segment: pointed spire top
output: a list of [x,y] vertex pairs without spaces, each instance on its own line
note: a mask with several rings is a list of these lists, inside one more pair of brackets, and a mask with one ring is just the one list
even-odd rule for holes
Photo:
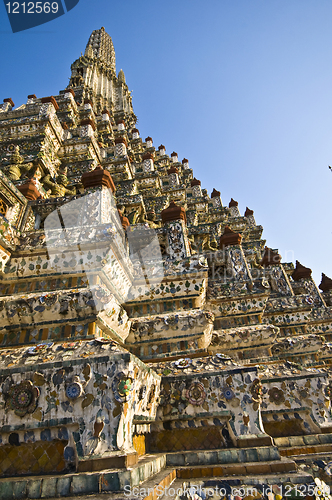
[[229,208],[233,207],[237,207],[238,206],[238,202],[236,201],[232,198],[231,199],[229,203]]
[[276,265],[280,264],[281,260],[281,255],[277,253],[279,252],[266,246],[265,245],[265,249],[263,257],[261,262],[259,263],[264,267],[270,266],[272,265]]
[[173,166],[169,169],[168,170],[168,175],[176,173],[177,175],[178,173],[178,168],[174,166]]
[[125,77],[124,73],[122,69],[121,68],[118,74],[118,80],[123,83],[126,83]]
[[221,237],[219,241],[219,248],[222,249],[227,246],[239,245],[241,244],[242,236],[240,233],[237,233],[230,228],[229,226],[225,226],[223,235]]
[[171,221],[182,220],[186,221],[186,212],[184,208],[180,206],[179,206],[173,201],[171,201],[168,207],[165,209],[161,211],[161,215],[162,221],[163,223]]
[[220,191],[218,191],[214,188],[211,194],[211,198],[218,197],[220,197],[220,193],[221,195]]
[[254,213],[254,211],[250,209],[247,207],[246,206],[246,210],[244,216],[247,217],[252,216]]
[[90,36],[85,52],[85,56],[97,58],[102,62],[111,67],[115,72],[115,53],[113,43],[111,38],[105,31],[103,26],[100,30],[94,30]]
[[295,269],[292,274],[292,277],[294,281],[297,281],[303,278],[304,279],[311,278],[312,269],[311,271],[311,269],[304,266],[298,261],[296,259],[296,265]]
[[321,282],[318,288],[324,292],[326,292],[332,290],[332,279],[331,279],[323,273],[322,272],[322,277]]

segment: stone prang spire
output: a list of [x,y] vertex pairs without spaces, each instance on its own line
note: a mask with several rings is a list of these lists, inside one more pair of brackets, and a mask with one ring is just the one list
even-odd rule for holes
[[105,31],[104,26],[99,30],[94,30],[90,36],[89,40],[87,44],[85,52],[85,56],[90,57],[97,58],[101,62],[108,66],[108,69],[110,69],[115,73],[116,69],[115,62],[115,53],[113,44],[112,39]]
[[0,499],[74,497],[107,493],[115,500],[120,490],[132,498],[147,490],[154,497],[182,485],[192,500],[198,479],[202,491],[211,491],[212,483],[222,497],[236,484],[239,491],[253,491],[252,485],[273,485],[273,497],[263,488],[242,496],[249,500],[286,500],[298,498],[297,484],[308,500],[315,482],[315,500],[332,500],[322,479],[332,475],[332,464],[322,460],[332,456],[332,279],[323,274],[319,291],[308,268],[299,262],[284,262],[277,248],[268,247],[251,208],[241,215],[238,200],[224,206],[217,183],[210,197],[198,173],[196,178],[187,158],[181,161],[178,152],[168,153],[163,143],[156,149],[151,135],[140,136],[123,70],[116,74],[113,42],[103,28],[92,32],[84,54],[73,63],[70,84],[57,95],[39,97],[31,93],[17,109],[9,96],[0,105]]
[[76,100],[81,104],[86,100],[91,101],[96,111],[100,112],[105,109],[128,113],[132,112],[131,96],[126,85],[124,73],[120,71],[118,77],[116,75],[116,64],[114,46],[111,38],[105,31],[104,26],[101,29],[93,31],[86,46],[85,53],[71,65],[71,77],[68,87],[75,89]]

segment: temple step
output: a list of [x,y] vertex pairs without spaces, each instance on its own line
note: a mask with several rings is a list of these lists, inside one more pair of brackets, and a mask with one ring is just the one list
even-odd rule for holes
[[310,455],[322,453],[332,453],[332,433],[326,434],[319,434],[300,436],[293,436],[274,438],[274,444],[278,447],[280,455],[286,457],[293,457],[301,455]]
[[332,433],[324,433],[320,434],[313,434],[301,436],[274,437],[274,443],[278,448],[282,447],[282,448],[286,447],[295,446],[317,445],[324,444],[332,444]]
[[311,454],[312,455],[322,453],[328,454],[326,453],[332,453],[332,445],[317,445],[315,446],[292,447],[286,448],[279,448],[279,452],[281,456],[288,457],[292,457],[302,455],[307,455]]
[[326,462],[327,463],[332,461],[332,449],[329,453],[324,452],[311,454],[302,454],[297,456],[293,455],[292,460],[299,465],[300,464],[307,464],[312,465],[315,461],[322,460]]
[[232,463],[208,467],[202,467],[198,466],[192,467],[184,467],[177,468],[177,477],[183,479],[189,479],[209,477],[211,478],[233,476],[233,475],[242,476],[268,474],[279,474],[289,472],[296,472],[296,465],[294,461],[289,459],[276,460],[276,461],[261,462]]
[[[164,478],[166,482],[175,479],[175,469],[165,469],[166,461],[166,457],[163,453],[158,455],[150,455],[142,457],[135,466],[129,469],[111,469],[95,472],[89,472],[73,473],[61,475],[30,476],[0,479],[0,496],[1,500],[15,500],[20,498],[29,499],[68,497],[76,497],[80,495],[87,495],[110,492],[129,491],[142,482],[153,478],[152,482],[155,487]],[[162,477],[156,477],[160,472]]]
[[280,459],[280,455],[277,447],[273,446],[264,446],[257,448],[253,447],[247,448],[233,448],[213,450],[189,451],[183,451],[166,454],[166,462],[167,466],[194,466],[218,464],[253,462],[271,461]]
[[[231,476],[224,476],[217,478],[203,478],[199,480],[185,481],[178,479],[171,484],[171,487],[166,490],[160,500],[180,500],[184,494],[193,499],[195,493],[201,498],[212,494],[212,498],[222,498],[230,495],[243,497],[244,496],[255,497],[254,489],[258,490],[258,499],[262,493],[262,488],[264,488],[264,497],[266,498],[269,491],[273,485],[283,486],[289,489],[289,483],[300,489],[300,485],[308,485],[312,483],[313,478],[310,474],[299,472],[297,473],[291,473],[263,474],[252,476],[235,475]],[[151,496],[143,499],[146,500],[154,500]]]

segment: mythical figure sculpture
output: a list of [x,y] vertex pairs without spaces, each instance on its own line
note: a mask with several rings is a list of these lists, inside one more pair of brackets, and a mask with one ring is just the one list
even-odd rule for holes
[[46,176],[42,179],[42,184],[45,190],[51,190],[51,196],[60,197],[67,195],[76,195],[76,188],[70,189],[67,188],[68,183],[67,172],[67,167],[63,167],[59,169],[59,174],[53,179],[50,174]]

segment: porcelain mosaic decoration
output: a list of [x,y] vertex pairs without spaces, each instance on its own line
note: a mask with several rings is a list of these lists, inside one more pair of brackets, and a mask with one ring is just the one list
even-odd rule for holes
[[69,86],[52,97],[28,96],[27,102],[16,108],[9,97],[0,108],[0,495],[2,500],[122,492],[157,475],[162,486],[176,480],[187,480],[240,477],[251,483],[309,484],[320,474],[326,482],[332,473],[328,460],[332,459],[331,369],[332,351],[332,279],[324,275],[318,288],[308,268],[299,263],[283,263],[278,250],[269,248],[250,207],[241,215],[236,199],[224,205],[216,188],[209,196],[201,181],[195,177],[188,160],[162,146],[156,148],[150,136],[142,140],[123,71],[116,73],[114,48],[110,37],[103,28],[93,31],[85,51],[72,65]]

